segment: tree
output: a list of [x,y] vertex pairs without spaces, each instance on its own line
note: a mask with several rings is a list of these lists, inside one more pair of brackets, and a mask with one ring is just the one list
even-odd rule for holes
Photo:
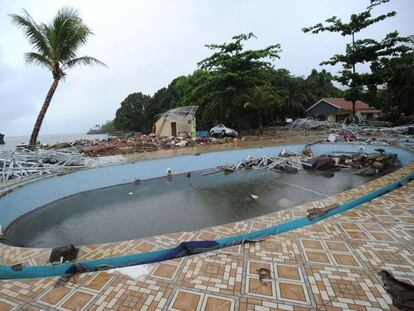
[[[327,25],[319,23],[314,26],[302,29],[305,33],[310,32],[315,34],[326,31],[339,33],[343,36],[351,36],[351,43],[346,44],[346,50],[345,54],[337,54],[327,61],[322,62],[321,65],[335,65],[341,62],[343,70],[334,78],[342,84],[349,87],[349,91],[345,94],[347,99],[352,101],[353,105],[353,114],[355,114],[355,103],[361,96],[362,87],[366,84],[364,78],[364,74],[360,74],[356,72],[356,65],[374,61],[378,56],[375,50],[366,46],[376,41],[371,39],[359,40],[355,41],[355,35],[366,28],[389,17],[395,16],[397,12],[393,11],[374,17],[371,14],[372,9],[381,4],[390,0],[371,0],[369,5],[366,10],[360,13],[351,15],[349,22],[344,22],[339,18],[334,16],[326,20]],[[382,49],[378,45],[377,48]]]
[[[324,70],[319,72],[315,70],[306,78],[294,76],[287,69],[275,69],[269,61],[278,57],[280,50],[279,44],[260,50],[246,50],[243,43],[253,37],[252,34],[234,36],[230,43],[207,45],[216,52],[209,57],[201,61],[198,68],[191,75],[178,77],[172,80],[168,86],[160,89],[150,98],[142,94],[137,97],[133,93],[121,103],[121,108],[117,110],[116,123],[118,129],[129,130],[146,130],[150,126],[145,122],[153,122],[156,115],[173,108],[194,105],[199,106],[197,113],[197,126],[201,129],[208,129],[215,124],[224,123],[229,126],[239,128],[250,128],[270,126],[274,125],[285,117],[294,117],[303,115],[305,109],[321,98],[337,96],[340,92],[332,83],[332,76]],[[136,104],[136,108],[131,107]]]
[[90,56],[77,57],[77,50],[86,43],[88,38],[92,33],[90,29],[83,21],[76,10],[72,8],[64,7],[59,10],[51,23],[47,24],[43,23],[39,24],[35,22],[28,12],[24,10],[24,15],[18,15],[14,14],[10,15],[13,23],[18,27],[22,29],[25,35],[32,47],[32,51],[25,54],[25,58],[27,62],[46,67],[51,71],[53,80],[36,121],[31,135],[29,144],[34,149],[40,129],[50,103],[60,80],[66,76],[66,70],[77,66],[95,64],[105,65],[102,62]]
[[107,121],[103,124],[101,125],[101,129],[108,133],[110,133],[116,131],[116,129],[114,125],[114,121],[113,120],[109,120]]
[[132,93],[121,103],[121,107],[116,111],[116,116],[114,120],[114,124],[116,128],[122,130],[147,132],[151,131],[155,115],[149,116],[147,112],[149,106],[152,104],[151,97],[138,92],[139,93]]
[[303,104],[305,110],[322,98],[327,97],[338,97],[341,95],[341,91],[333,85],[332,81],[334,78],[331,74],[324,69],[319,72],[315,69],[313,69],[310,75],[305,79],[304,86],[305,100]]
[[244,108],[248,108],[250,107],[256,110],[259,130],[259,133],[262,134],[263,130],[262,113],[273,106],[277,104],[277,99],[271,92],[269,85],[265,85],[259,86],[254,87],[252,94],[247,96],[247,100],[245,104],[244,103]]
[[284,89],[282,104],[280,105],[279,112],[282,118],[289,117],[297,117],[303,115],[304,111],[305,111],[304,107],[304,103],[308,100],[309,94],[306,89],[305,84],[305,80],[299,77],[291,77],[285,90]]
[[369,90],[368,96],[372,98],[377,98],[382,99],[382,107],[384,111],[392,121],[406,121],[401,119],[414,114],[414,36],[405,38],[407,44],[402,44],[395,48],[391,56],[387,55],[378,57],[380,58],[373,62],[371,66],[372,75],[370,77],[368,86]]
[[209,107],[206,107],[213,116],[212,119],[216,119],[238,128],[241,127],[245,110],[243,109],[244,99],[256,85],[262,84],[261,77],[261,71],[266,68],[272,68],[271,60],[278,59],[281,51],[279,44],[271,45],[263,49],[255,50],[246,50],[244,47],[244,42],[254,38],[254,34],[251,33],[247,34],[241,34],[233,37],[231,42],[227,43],[205,45],[215,53],[198,63],[199,68],[203,71],[208,74],[200,79],[204,83],[197,91],[209,92]]

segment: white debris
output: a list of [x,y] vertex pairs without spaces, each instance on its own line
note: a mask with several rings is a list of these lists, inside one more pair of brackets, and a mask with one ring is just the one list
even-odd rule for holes
[[35,151],[23,148],[15,151],[0,151],[0,181],[5,183],[6,182],[13,179],[21,179],[30,176],[47,174],[60,173],[68,168],[72,169],[85,167],[84,159],[74,147],[55,150],[36,149]]
[[330,135],[329,133],[328,140],[328,141],[333,142],[337,141],[336,140],[336,135],[332,133]]
[[294,130],[303,130],[320,129],[333,128],[337,128],[341,125],[337,123],[332,121],[321,121],[311,118],[299,118],[294,121],[290,124],[289,125],[289,129]]

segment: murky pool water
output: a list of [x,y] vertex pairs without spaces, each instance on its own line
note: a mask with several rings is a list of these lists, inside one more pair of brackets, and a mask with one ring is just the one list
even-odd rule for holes
[[[171,179],[161,178],[145,181],[138,184],[131,184],[103,189],[83,193],[54,202],[20,218],[6,233],[5,239],[20,246],[37,247],[56,247],[71,243],[78,245],[125,240],[181,231],[192,231],[205,227],[229,223],[255,217],[325,197],[357,186],[370,179],[359,176],[347,171],[336,172],[334,177],[328,178],[306,171],[295,174],[289,174],[260,170],[245,170],[226,175],[222,174],[204,176],[199,172],[193,173],[190,178],[185,175],[175,176]],[[256,195],[259,199],[253,199],[250,195]]]

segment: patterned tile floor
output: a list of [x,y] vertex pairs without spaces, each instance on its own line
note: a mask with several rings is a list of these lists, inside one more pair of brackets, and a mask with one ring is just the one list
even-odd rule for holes
[[[377,273],[383,269],[391,271],[396,278],[414,284],[414,181],[404,186],[356,208],[313,225],[257,242],[161,263],[81,275],[64,287],[52,287],[57,278],[7,281],[0,281],[0,310],[220,310],[382,310],[393,309],[390,297],[385,291]],[[183,232],[138,240],[80,247],[80,259],[89,259],[143,252],[173,246],[182,241],[193,239],[211,239],[255,230],[306,215],[306,209],[344,202],[401,178],[414,170],[414,162],[397,171],[360,187],[316,202],[312,202],[287,210],[244,221],[205,229],[195,232]],[[41,264],[46,262],[50,253],[49,249],[22,249],[0,245],[0,261],[4,264]],[[261,268],[267,268],[271,274],[264,280],[259,280],[257,270]]]

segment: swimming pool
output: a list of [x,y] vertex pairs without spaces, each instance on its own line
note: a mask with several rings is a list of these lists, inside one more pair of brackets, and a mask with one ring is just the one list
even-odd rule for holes
[[[53,246],[60,245],[64,242],[79,244],[116,241],[160,234],[170,232],[195,230],[203,227],[237,221],[261,215],[316,199],[352,188],[366,181],[358,176],[341,172],[331,179],[302,173],[295,175],[282,174],[271,172],[239,172],[235,174],[205,177],[194,174],[190,179],[181,174],[191,171],[199,171],[239,161],[249,156],[258,157],[280,153],[285,148],[299,152],[303,150],[304,145],[281,146],[226,151],[137,162],[89,169],[62,176],[56,176],[36,181],[19,188],[0,198],[0,223],[4,231],[13,233],[13,224],[21,222],[20,231],[15,231],[15,243],[25,246]],[[317,144],[312,146],[314,153],[321,154],[335,151],[342,152],[357,152],[361,146],[348,144]],[[407,164],[413,160],[413,154],[405,149],[388,146],[383,148],[388,152],[397,153],[402,164]],[[171,168],[174,176],[170,181],[163,177],[167,168]],[[372,152],[379,146],[367,145],[364,152]],[[259,194],[259,200],[252,200],[249,194]],[[91,226],[89,232],[79,229]],[[27,236],[38,237],[31,241]],[[52,210],[53,217],[46,216]],[[98,202],[94,207],[90,202]],[[136,180],[142,181],[136,184]]]

